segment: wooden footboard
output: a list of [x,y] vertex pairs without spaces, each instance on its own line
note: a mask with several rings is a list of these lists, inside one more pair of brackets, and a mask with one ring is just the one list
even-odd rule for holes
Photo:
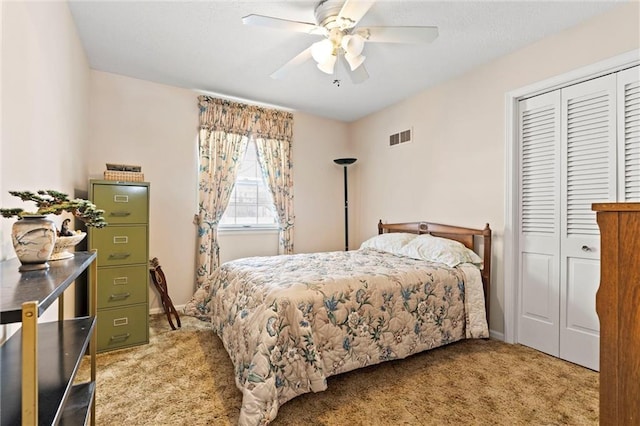
[[491,236],[492,232],[488,222],[483,229],[477,229],[427,222],[415,222],[384,224],[381,219],[378,224],[378,230],[379,234],[393,232],[400,232],[420,234],[429,234],[435,236],[454,240],[460,242],[472,250],[477,251],[474,246],[476,237],[482,237],[482,252],[480,253],[483,260],[483,267],[481,272],[484,290],[487,321],[489,321],[490,313],[490,288],[491,266]]

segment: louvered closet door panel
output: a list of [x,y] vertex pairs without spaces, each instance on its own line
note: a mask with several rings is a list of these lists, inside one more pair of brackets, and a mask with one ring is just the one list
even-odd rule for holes
[[560,105],[560,93],[557,91],[520,101],[519,106],[519,168],[520,172],[519,187],[520,200],[519,213],[520,240],[519,251],[519,270],[520,286],[519,299],[518,342],[558,357],[559,287],[559,209]]
[[617,80],[618,112],[617,116],[618,126],[618,201],[636,202],[640,201],[640,65],[618,73]]
[[599,229],[591,205],[596,202],[615,201],[617,196],[616,173],[616,75],[612,74],[569,87],[561,90],[562,104],[561,210],[560,319],[560,358],[597,370],[599,366],[599,322],[595,309],[595,297],[599,285],[600,269],[600,252]]

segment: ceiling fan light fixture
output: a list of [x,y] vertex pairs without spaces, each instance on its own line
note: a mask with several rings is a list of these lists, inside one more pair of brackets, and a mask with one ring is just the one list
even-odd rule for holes
[[354,84],[362,83],[370,77],[364,65],[365,57],[363,53],[365,43],[385,43],[424,44],[429,43],[438,37],[438,28],[433,26],[382,26],[366,28],[358,27],[363,16],[368,12],[375,0],[315,0],[318,2],[314,10],[315,23],[301,22],[274,17],[253,14],[242,17],[243,24],[295,31],[324,37],[324,39],[312,44],[287,62],[271,75],[274,78],[281,78],[293,68],[305,63],[312,57],[322,72],[333,75],[338,56],[345,56],[345,61],[340,61]]
[[324,61],[317,64],[318,69],[319,69],[323,72],[329,74],[333,74],[335,65],[337,58],[337,56],[332,54]]
[[362,65],[366,57],[362,55],[352,55],[348,53],[345,53],[345,58],[348,63],[350,67],[351,71],[353,71],[359,67],[361,65]]
[[326,61],[333,55],[334,49],[333,43],[328,39],[323,40],[312,44],[311,49],[311,54],[314,60],[319,64],[320,64]]
[[341,41],[341,45],[345,52],[350,55],[354,56],[359,56],[362,52],[364,47],[365,39],[358,34],[348,34],[343,36]]

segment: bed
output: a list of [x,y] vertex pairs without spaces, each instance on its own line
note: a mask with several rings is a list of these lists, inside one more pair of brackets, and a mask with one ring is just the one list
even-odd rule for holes
[[[196,291],[184,312],[211,321],[234,365],[236,384],[243,394],[239,425],[267,424],[276,417],[279,407],[287,401],[303,393],[324,391],[327,387],[327,377],[389,360],[401,359],[416,353],[467,338],[488,338],[488,298],[490,290],[491,253],[491,230],[488,224],[483,230],[425,222],[386,224],[379,221],[377,235],[365,241],[358,250],[246,258],[225,263],[213,274],[208,282]],[[480,257],[473,250],[475,243],[482,248]]]

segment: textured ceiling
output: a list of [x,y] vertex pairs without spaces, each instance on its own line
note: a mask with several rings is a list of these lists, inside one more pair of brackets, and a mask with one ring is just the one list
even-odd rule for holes
[[[267,104],[349,122],[391,105],[415,93],[464,73],[475,67],[611,9],[621,1],[377,1],[358,26],[439,26],[439,37],[429,45],[367,44],[363,53],[370,78],[362,84],[354,85],[343,68],[336,66],[336,75],[332,76],[320,72],[311,59],[295,69],[283,80],[270,79],[269,75],[320,37],[312,35],[243,25],[241,18],[251,13],[314,23],[315,1],[103,1],[71,0],[70,8],[92,69],[114,73],[150,81]],[[341,80],[340,86],[333,84],[335,79]]]

